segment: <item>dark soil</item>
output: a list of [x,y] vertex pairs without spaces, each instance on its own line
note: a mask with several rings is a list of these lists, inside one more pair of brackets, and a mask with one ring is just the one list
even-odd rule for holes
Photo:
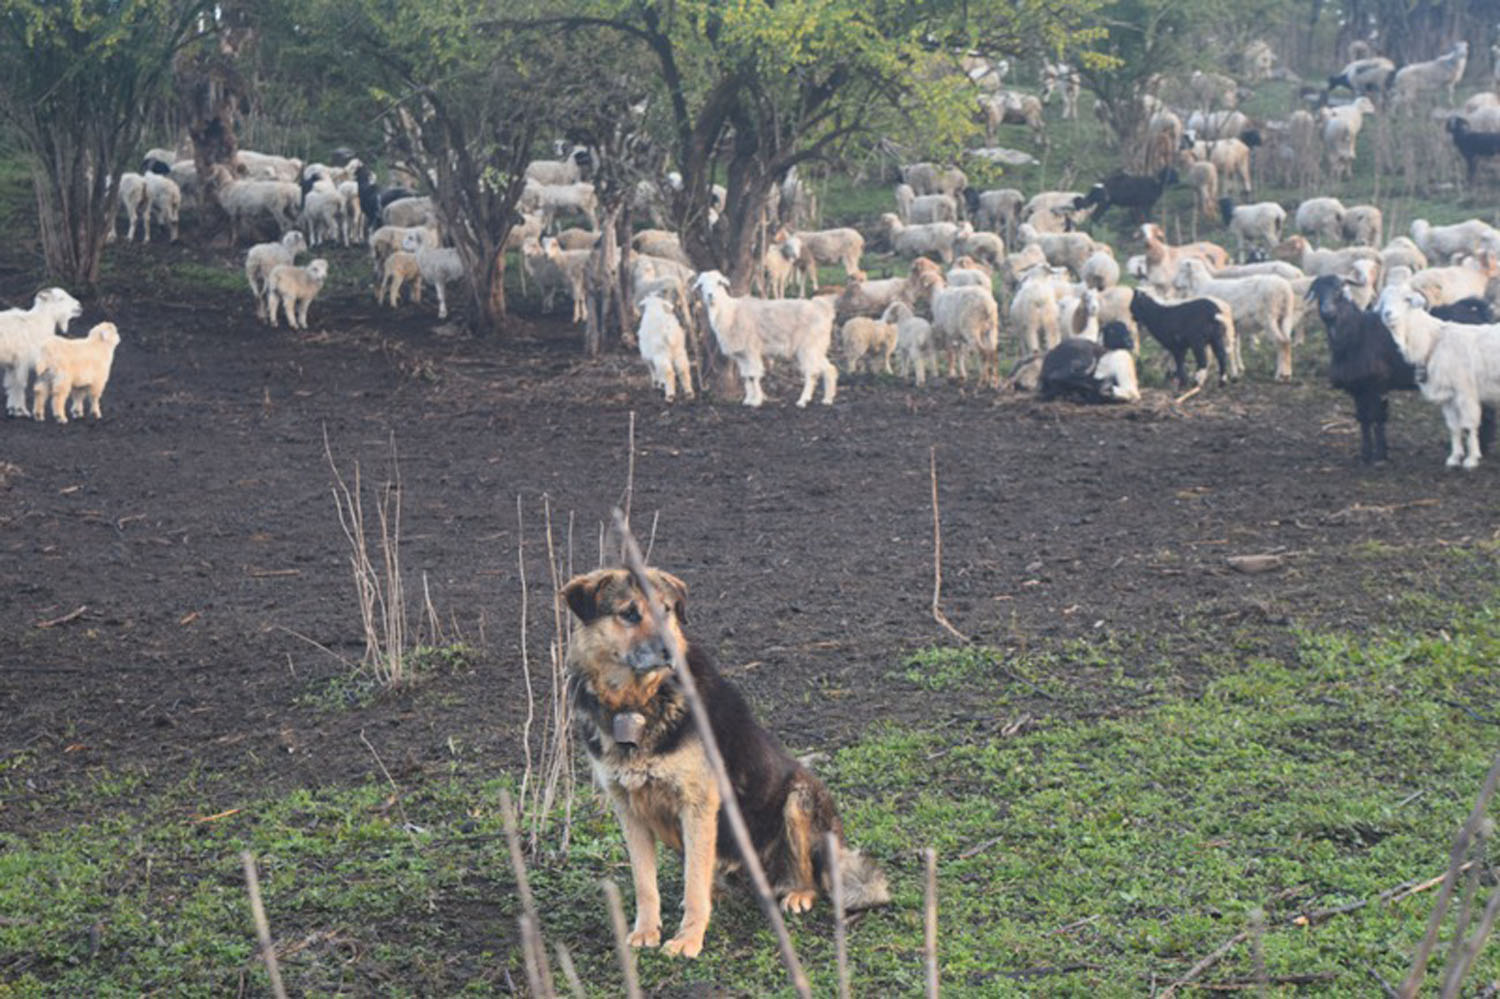
[[[933,518],[929,456],[935,447],[943,545],[942,608],[962,632],[1002,648],[1078,648],[1064,640],[1129,636],[1126,674],[1171,667],[1161,683],[1192,690],[1211,663],[1289,642],[1294,625],[1373,629],[1404,592],[1444,597],[1443,545],[1490,538],[1495,529],[1495,461],[1468,475],[1444,471],[1445,437],[1431,408],[1411,396],[1395,401],[1390,466],[1362,469],[1348,400],[1321,386],[1315,363],[1300,363],[1294,386],[1255,380],[1175,405],[1160,390],[1136,408],[1078,408],[937,382],[917,391],[891,379],[846,378],[833,408],[793,409],[790,383],[771,381],[772,402],[757,412],[723,400],[665,406],[649,388],[642,363],[624,353],[591,363],[580,356],[578,331],[554,319],[519,316],[507,340],[477,340],[424,309],[381,310],[350,289],[314,303],[312,333],[257,326],[246,294],[146,285],[90,301],[75,334],[108,317],[123,334],[101,424],[5,421],[0,436],[0,759],[29,753],[27,794],[43,797],[97,768],[144,767],[164,787],[191,770],[239,774],[267,788],[360,781],[375,768],[362,729],[392,769],[450,763],[449,736],[462,736],[468,767],[500,769],[516,761],[523,705],[517,541],[524,538],[533,668],[543,675],[553,616],[542,513],[549,502],[559,558],[581,571],[598,562],[601,524],[626,493],[630,413],[636,413],[633,522],[659,563],[690,583],[689,621],[775,730],[797,751],[835,746],[890,718],[985,725],[983,703],[920,688],[901,676],[910,652],[953,639],[933,621]],[[416,626],[424,577],[445,632],[478,649],[466,665],[431,675],[414,691],[331,709],[327,692],[365,648],[324,440],[345,477],[360,463],[369,520],[395,444],[402,487],[402,556]],[[1096,670],[1079,669],[1077,683],[1098,686],[1089,711],[1130,710]],[[1256,576],[1232,571],[1228,555],[1283,552],[1283,568]],[[156,263],[202,258],[201,250],[119,249]],[[32,803],[0,810],[0,828],[36,824]],[[1037,716],[1078,710],[1037,694]],[[333,262],[351,272],[366,265],[352,250]]]

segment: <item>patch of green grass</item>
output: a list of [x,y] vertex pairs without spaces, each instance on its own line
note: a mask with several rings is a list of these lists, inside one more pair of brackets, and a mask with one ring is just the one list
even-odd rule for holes
[[[300,705],[328,711],[336,711],[372,705],[392,688],[371,668],[361,664],[346,672],[318,682],[305,691],[297,700]],[[470,668],[476,651],[463,642],[443,645],[420,645],[406,652],[402,665],[405,677],[404,687],[422,686],[432,678]]]

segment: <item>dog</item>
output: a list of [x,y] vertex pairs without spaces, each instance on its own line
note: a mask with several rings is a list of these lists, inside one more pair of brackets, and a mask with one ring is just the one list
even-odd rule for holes
[[[711,890],[715,872],[737,869],[741,861],[723,810],[716,782],[682,690],[675,679],[669,645],[630,571],[610,567],[572,578],[561,595],[582,626],[574,632],[568,655],[568,690],[575,731],[587,750],[595,780],[608,796],[624,833],[636,898],[636,918],[627,942],[638,948],[660,944],[661,922],[655,843],[662,841],[684,855],[684,913],[678,932],[662,948],[669,954],[696,957],[701,951],[711,912]],[[720,675],[706,652],[683,634],[687,585],[671,574],[651,568],[648,572],[661,622],[672,634],[701,695],[759,860],[785,911],[809,911],[820,890],[832,891],[826,834],[834,834],[846,908],[855,910],[889,903],[889,890],[883,874],[871,861],[844,844],[841,823],[828,788],[757,723],[740,692]]]

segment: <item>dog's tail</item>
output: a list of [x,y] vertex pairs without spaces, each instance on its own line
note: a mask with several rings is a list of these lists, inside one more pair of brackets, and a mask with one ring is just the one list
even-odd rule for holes
[[[887,905],[892,901],[885,873],[870,859],[857,850],[839,841],[838,848],[838,864],[845,910],[850,912]],[[831,894],[831,885],[825,885],[825,890]],[[828,872],[825,867],[825,880]]]

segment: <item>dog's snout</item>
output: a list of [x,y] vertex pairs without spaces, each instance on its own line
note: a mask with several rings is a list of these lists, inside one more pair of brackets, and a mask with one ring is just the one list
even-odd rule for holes
[[661,637],[653,635],[631,646],[626,657],[627,665],[637,672],[648,672],[655,669],[670,666],[671,662],[666,645]]

